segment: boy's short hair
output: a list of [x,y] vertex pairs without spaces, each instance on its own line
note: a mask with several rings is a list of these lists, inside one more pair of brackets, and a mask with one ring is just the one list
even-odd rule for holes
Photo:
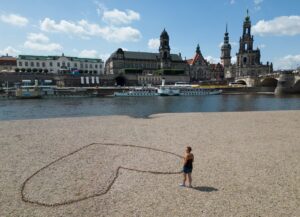
[[187,149],[190,153],[192,150],[193,149],[189,146],[187,146]]

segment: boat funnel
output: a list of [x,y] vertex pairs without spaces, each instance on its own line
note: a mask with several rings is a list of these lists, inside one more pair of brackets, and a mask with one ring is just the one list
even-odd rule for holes
[[162,78],[162,86],[165,86],[165,78]]

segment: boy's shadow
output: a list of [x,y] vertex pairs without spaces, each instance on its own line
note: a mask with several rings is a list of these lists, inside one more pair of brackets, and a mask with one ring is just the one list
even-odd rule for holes
[[193,187],[194,190],[197,190],[203,192],[210,192],[217,191],[219,190],[213,187],[203,186],[196,186],[198,187]]

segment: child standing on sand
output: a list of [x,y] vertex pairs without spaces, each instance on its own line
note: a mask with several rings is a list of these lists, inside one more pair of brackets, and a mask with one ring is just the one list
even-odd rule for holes
[[191,174],[193,169],[193,165],[194,155],[191,153],[192,149],[189,145],[186,149],[184,157],[183,170],[183,182],[180,186],[184,187],[187,185],[185,185],[187,177],[188,177],[189,187],[192,187],[192,178]]

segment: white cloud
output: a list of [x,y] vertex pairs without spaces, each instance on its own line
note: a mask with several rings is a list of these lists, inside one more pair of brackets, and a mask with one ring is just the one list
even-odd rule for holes
[[1,21],[15,26],[19,26],[21,27],[26,26],[29,22],[27,18],[16,14],[7,14],[9,15],[3,14],[5,15],[1,15],[0,18]]
[[49,18],[45,18],[44,20],[40,22],[40,27],[42,31],[51,32],[59,32],[77,34],[84,34],[85,32],[83,28],[83,27],[78,24],[73,23],[65,20],[61,20],[61,21],[57,23]]
[[152,50],[156,49],[157,50],[159,48],[160,44],[160,40],[157,38],[153,38],[155,39],[150,39],[148,42],[148,48],[150,49],[154,49]]
[[136,42],[137,41],[141,38],[141,34],[138,30],[128,26],[129,27],[118,27],[120,28],[114,27],[107,27],[106,30],[107,30],[105,34],[101,34],[102,37],[108,41],[119,42],[132,41]]
[[43,34],[41,33],[29,33],[29,36],[28,34],[27,39],[33,42],[45,43],[49,42],[49,38]]
[[99,16],[103,15],[104,11],[108,11],[107,10],[106,6],[102,3],[98,1],[94,1],[95,5],[96,3],[97,8],[96,9],[97,13]]
[[4,55],[15,56],[19,54],[20,52],[20,51],[10,46],[7,47],[2,50],[0,50],[0,55]]
[[257,11],[261,10],[261,5],[263,1],[264,0],[254,0],[254,6],[255,4],[254,9]]
[[267,21],[263,20],[258,21],[258,23],[253,26],[253,33],[262,36],[268,35],[287,36],[292,36],[300,34],[300,16],[280,16],[282,17],[277,17],[272,20]]
[[87,49],[83,50],[79,53],[79,57],[88,58],[98,58],[99,56],[97,51],[95,50],[85,50]]
[[277,59],[274,63],[274,67],[277,69],[294,69],[298,67],[299,67],[300,63],[300,54],[296,55],[288,55],[284,57]]
[[236,63],[237,61],[237,57],[235,56],[234,55],[231,59],[232,64]]
[[132,10],[121,11],[117,9],[112,9],[114,10],[107,10],[103,12],[103,15],[102,20],[106,22],[113,25],[118,25],[129,24],[133,22],[133,21],[140,20],[140,14]]
[[54,51],[58,51],[63,49],[61,45],[57,43],[52,43],[48,42],[50,41],[48,37],[41,33],[29,33],[27,37],[27,39],[24,44],[24,47],[27,48],[38,51],[45,51],[49,52]]
[[221,59],[210,56],[206,56],[205,58],[208,62],[213,63],[218,63],[220,60]]
[[60,44],[54,43],[44,44],[35,42],[27,41],[24,43],[24,47],[34,50],[39,51],[47,51],[49,52],[62,50],[62,46]]
[[[99,54],[98,51],[94,50],[87,50],[86,49],[82,50],[81,52],[79,52],[78,56],[84,58],[99,58],[105,61],[108,59],[111,54],[107,53],[103,54]],[[73,49],[74,51],[78,51],[77,49]]]
[[254,4],[257,5],[261,4],[264,0],[254,0]]
[[63,20],[57,22],[49,18],[45,18],[44,20],[40,22],[40,27],[42,31],[49,32],[57,32],[75,35],[82,37],[88,37],[92,36],[101,37],[108,41],[117,42],[133,41],[137,41],[141,38],[141,34],[138,30],[133,28],[129,26],[125,27],[121,27],[109,26],[102,27],[97,24],[91,23],[85,20],[81,20],[75,23],[75,22]]

